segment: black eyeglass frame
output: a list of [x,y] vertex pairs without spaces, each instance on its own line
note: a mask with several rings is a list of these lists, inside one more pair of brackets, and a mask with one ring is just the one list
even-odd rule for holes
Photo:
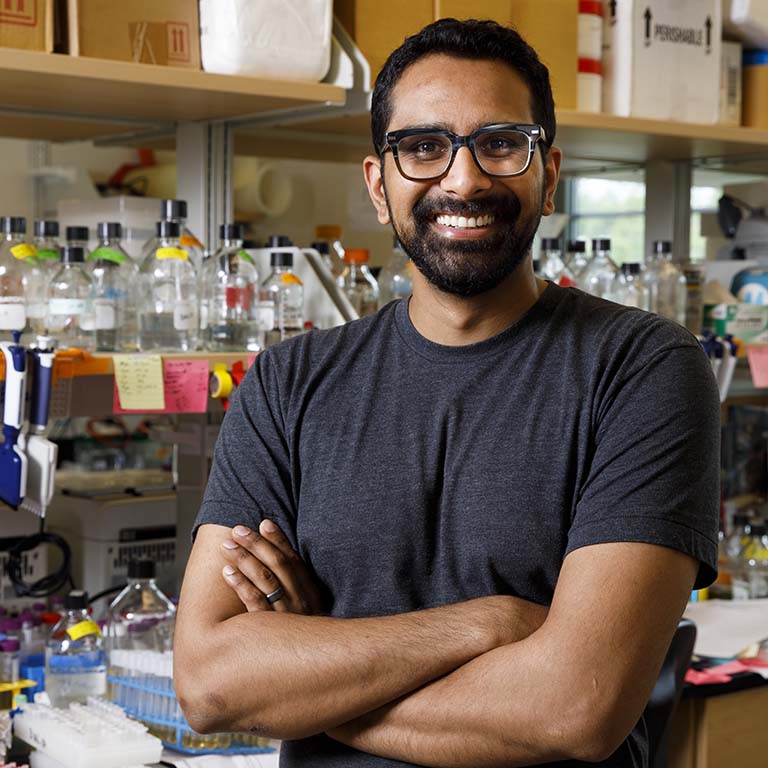
[[[508,178],[520,176],[526,173],[530,167],[538,142],[546,142],[546,135],[542,126],[535,124],[500,123],[480,127],[468,135],[460,136],[446,129],[412,128],[391,131],[386,134],[385,141],[378,151],[382,158],[387,149],[391,150],[399,173],[408,180],[417,182],[434,180],[442,177],[450,171],[458,150],[462,147],[468,148],[478,168],[489,177],[500,178]],[[524,134],[528,137],[529,145],[528,158],[523,168],[518,172],[507,174],[498,174],[487,171],[478,160],[475,150],[475,144],[478,137],[489,133],[513,130]],[[398,152],[398,144],[401,139],[419,135],[430,136],[445,136],[451,139],[451,155],[447,165],[441,173],[427,177],[412,177],[405,173],[401,167]]]

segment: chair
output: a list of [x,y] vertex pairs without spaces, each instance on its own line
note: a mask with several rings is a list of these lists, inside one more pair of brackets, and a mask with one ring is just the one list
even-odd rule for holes
[[644,713],[649,743],[649,765],[653,768],[666,768],[669,728],[673,714],[682,695],[685,675],[691,661],[696,635],[696,625],[689,620],[683,618],[679,623],[664,661],[657,681],[654,687]]

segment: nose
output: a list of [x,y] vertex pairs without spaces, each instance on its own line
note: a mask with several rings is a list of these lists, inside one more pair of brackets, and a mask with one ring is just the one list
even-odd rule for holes
[[483,172],[474,159],[469,148],[467,146],[459,148],[449,171],[441,180],[440,185],[443,191],[454,194],[463,198],[470,198],[491,188],[494,180]]

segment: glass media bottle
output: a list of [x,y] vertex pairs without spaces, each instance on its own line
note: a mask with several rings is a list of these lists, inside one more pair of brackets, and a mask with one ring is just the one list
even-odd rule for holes
[[685,321],[687,294],[687,286],[685,274],[672,262],[672,242],[667,240],[659,240],[654,242],[652,251],[646,271],[646,279],[649,295],[649,307],[650,311],[684,325]]
[[180,242],[181,227],[177,221],[162,221],[157,224],[158,246],[145,259],[140,268],[139,346],[142,351],[191,351],[197,348],[199,335],[199,303],[197,275],[187,250]]
[[[161,201],[160,218],[163,221],[175,222],[179,224],[179,238],[180,244],[187,252],[197,274],[199,275],[204,257],[204,247],[200,240],[190,231],[186,224],[187,214],[187,201],[178,199],[165,199]],[[158,248],[160,236],[156,234],[155,238],[150,238],[144,245],[142,250],[141,263],[145,262]]]
[[338,285],[344,292],[360,317],[373,314],[378,310],[379,296],[379,287],[368,266],[370,252],[366,249],[353,249],[347,248],[344,256],[345,268],[338,280]]
[[412,291],[411,262],[396,236],[393,241],[393,250],[388,262],[379,274],[378,280],[379,292],[379,306],[382,307],[393,300],[410,297]]
[[[293,271],[293,253],[274,250],[270,255],[271,273],[262,284],[260,290],[260,299],[261,311],[266,317],[270,303],[274,309],[274,318],[272,330],[266,333],[266,346],[304,333],[303,305],[304,299],[303,284]],[[274,236],[269,238],[269,247],[290,247],[290,240],[283,236]]]
[[52,629],[46,645],[45,676],[45,687],[54,707],[65,707],[73,702],[85,703],[89,696],[99,697],[106,695],[106,668],[103,638],[99,626],[91,618],[87,609],[87,593],[80,591],[71,591],[65,599],[65,612]]
[[617,270],[611,258],[611,241],[607,238],[597,238],[592,240],[592,250],[593,254],[590,262],[582,273],[579,283],[582,289],[598,297],[610,298],[615,292],[615,281],[617,274]]
[[77,348],[92,351],[94,347],[95,325],[92,298],[92,281],[84,268],[85,252],[84,247],[67,245],[61,249],[61,265],[50,281],[48,288],[48,301],[46,321],[47,331],[58,343],[58,349]]
[[0,332],[9,332],[14,330],[23,331],[27,324],[27,308],[24,281],[27,270],[23,260],[33,253],[24,242],[23,234],[25,227],[22,217],[1,217],[0,222],[0,229],[2,240],[0,244]]

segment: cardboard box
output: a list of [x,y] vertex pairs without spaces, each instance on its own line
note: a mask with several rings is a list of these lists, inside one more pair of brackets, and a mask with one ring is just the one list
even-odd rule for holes
[[741,125],[742,101],[742,47],[740,43],[722,41],[720,84],[720,106],[719,123],[724,125],[737,126]]
[[406,37],[419,31],[433,20],[433,0],[390,0],[386,3],[375,3],[364,0],[334,0],[334,13],[342,25],[363,53],[371,66],[372,84],[391,52],[402,44]]
[[0,47],[51,52],[53,48],[53,0],[14,0],[10,3],[6,0],[0,4]]
[[719,100],[721,33],[720,0],[604,0],[603,111],[617,115],[710,124],[717,123],[719,116]]
[[577,100],[577,34],[578,2],[574,0],[547,0],[547,13],[542,13],[540,0],[475,0],[471,3],[461,0],[393,0],[388,3],[373,3],[368,0],[335,0],[334,13],[369,61],[374,79],[392,51],[400,45],[406,37],[419,31],[433,20],[450,17],[462,19],[470,18],[491,19],[503,24],[514,26],[535,49],[550,71],[554,97],[558,108],[576,109]]
[[69,50],[71,55],[155,64],[197,69],[201,67],[200,59],[198,3],[188,0],[131,0],[127,2],[116,2],[112,0],[68,0],[68,13]]

